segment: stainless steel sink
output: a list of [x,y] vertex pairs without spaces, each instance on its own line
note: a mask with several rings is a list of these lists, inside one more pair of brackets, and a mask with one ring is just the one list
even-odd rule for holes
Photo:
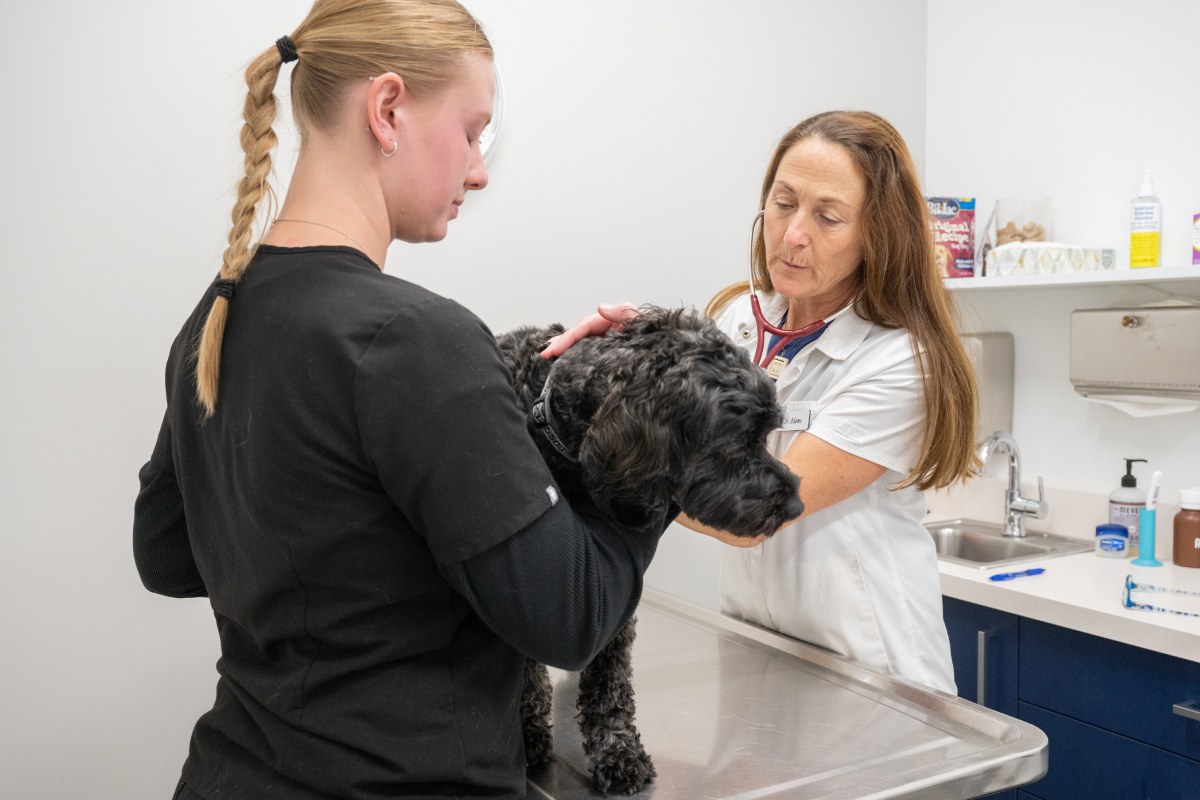
[[1001,536],[1003,526],[970,519],[957,519],[927,523],[925,527],[934,539],[938,559],[981,569],[1014,564],[1093,550],[1093,544],[1086,540],[1028,531],[1025,538],[1013,538]]

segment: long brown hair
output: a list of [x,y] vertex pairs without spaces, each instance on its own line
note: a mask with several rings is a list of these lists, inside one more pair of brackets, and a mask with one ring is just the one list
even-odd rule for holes
[[[974,373],[958,334],[954,303],[937,270],[927,208],[910,152],[896,128],[876,114],[860,111],[832,111],[816,115],[796,125],[780,140],[764,177],[759,206],[764,207],[785,154],[794,144],[814,136],[847,149],[865,178],[866,190],[861,222],[864,255],[854,307],[859,316],[882,327],[907,329],[912,339],[922,379],[925,422],[919,460],[900,487],[914,485],[920,490],[945,487],[969,477],[978,465],[974,444],[978,397]],[[756,286],[773,288],[766,262],[766,248],[762,225],[756,225],[752,243],[752,268]],[[706,310],[712,316],[734,298],[749,291],[748,283],[742,282],[723,289],[709,303]]]
[[[477,52],[492,56],[491,44],[473,16],[454,0],[317,0],[304,20],[290,36],[298,58],[291,78],[291,102],[301,138],[310,126],[326,131],[333,125],[343,94],[351,82],[387,72],[400,74],[409,93],[418,98],[434,95],[456,78],[463,53]],[[238,282],[253,257],[252,230],[264,197],[272,208],[275,200],[269,181],[276,138],[273,128],[276,115],[275,86],[282,66],[281,51],[274,44],[251,62],[244,73],[248,91],[243,110],[244,124],[239,137],[244,155],[244,177],[240,180],[219,280]],[[206,320],[196,352],[197,399],[207,417],[215,412],[219,384],[221,346],[230,306],[228,298],[217,295]]]

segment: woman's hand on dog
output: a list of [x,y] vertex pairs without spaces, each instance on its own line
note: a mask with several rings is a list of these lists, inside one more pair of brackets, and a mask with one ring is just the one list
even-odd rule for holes
[[638,308],[630,303],[621,303],[616,305],[602,304],[598,307],[598,313],[590,315],[563,333],[550,339],[547,346],[541,353],[541,357],[546,359],[562,355],[575,343],[589,336],[603,335],[613,328],[620,330],[624,324],[638,316]]

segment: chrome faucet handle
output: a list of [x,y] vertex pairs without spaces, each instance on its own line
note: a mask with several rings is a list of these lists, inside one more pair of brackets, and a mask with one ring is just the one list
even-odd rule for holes
[[1037,500],[1021,497],[1018,489],[1018,495],[1011,504],[1010,509],[1015,512],[1024,516],[1031,516],[1037,519],[1043,519],[1049,514],[1049,507],[1044,495],[1044,485],[1043,476],[1038,476],[1038,487],[1039,491]]

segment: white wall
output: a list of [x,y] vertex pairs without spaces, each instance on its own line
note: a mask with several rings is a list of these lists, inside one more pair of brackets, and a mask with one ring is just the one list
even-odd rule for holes
[[[0,103],[5,119],[0,150],[0,217],[5,275],[0,301],[0,442],[0,602],[5,656],[0,662],[0,770],[5,798],[168,797],[186,753],[191,724],[212,701],[217,641],[206,603],[153,597],[139,587],[129,541],[137,469],[148,456],[162,411],[162,366],[171,338],[218,266],[240,161],[237,143],[244,63],[298,23],[307,0],[66,3],[0,5]],[[871,107],[892,119],[923,158],[925,2],[882,2],[617,0],[595,4],[526,0],[472,0],[497,46],[508,106],[488,190],[470,198],[446,243],[392,248],[387,269],[461,300],[498,330],[523,322],[572,321],[603,300],[701,304],[719,287],[740,277],[760,176],[775,141],[787,126],[816,111],[842,106]],[[716,581],[711,552],[688,541],[679,547],[661,581],[704,592]],[[284,133],[278,172],[288,175],[296,138]]]
[[[874,108],[893,119],[921,156],[924,137],[924,3],[919,1],[826,3],[770,0],[738,5],[718,0],[625,0],[584,5],[533,0],[477,0],[470,5],[486,25],[498,52],[506,99],[504,126],[485,193],[469,197],[458,227],[447,241],[434,247],[395,245],[389,269],[462,300],[498,330],[530,322],[575,320],[606,300],[702,305],[720,288],[741,278],[763,170],[775,144],[787,128],[814,112],[842,106]],[[843,53],[847,38],[860,42],[864,56],[847,63]]]
[[1118,264],[1127,265],[1130,204],[1144,171],[1151,171],[1164,209],[1163,266],[1191,265],[1191,214],[1200,212],[1200,108],[1195,87],[1196,38],[1200,33],[1200,4],[1186,0],[1055,0],[1007,0],[1003,3],[964,3],[951,0],[928,0],[927,188],[933,193],[973,195],[979,199],[980,214],[986,216],[999,196],[1046,195],[1054,202],[1057,240],[1116,249]]
[[[575,319],[602,299],[697,304],[740,275],[760,174],[776,138],[789,124],[826,107],[867,107],[889,116],[907,137],[934,193],[976,195],[985,211],[998,196],[1042,192],[1055,198],[1060,238],[1124,248],[1127,204],[1142,169],[1154,171],[1167,216],[1165,249],[1178,265],[1181,221],[1200,208],[1192,51],[1200,25],[1197,4],[1181,2],[959,3],[931,0],[824,3],[808,0],[564,3],[547,0],[472,0],[498,48],[508,104],[488,191],[471,197],[444,244],[393,248],[388,268],[461,300],[498,330],[520,323]],[[216,638],[205,602],[160,599],[140,589],[128,542],[137,469],[147,456],[162,408],[162,364],[170,339],[217,266],[237,172],[241,66],[300,20],[308,2],[215,0],[204,4],[69,1],[0,5],[0,103],[5,119],[0,150],[0,218],[5,276],[0,302],[0,602],[5,655],[0,664],[0,765],[5,797],[166,797],[184,757],[191,724],[212,699]],[[1071,309],[1144,301],[1154,292],[1127,288],[963,295],[968,326],[1015,332],[1018,364],[1015,426],[1029,475],[1045,474],[1048,489],[1107,492],[1127,454],[1146,457],[1168,473],[1167,489],[1200,481],[1200,415],[1137,420],[1077,400],[1066,383],[1066,316]],[[711,604],[715,595],[715,550],[674,533],[665,540],[650,581]],[[285,134],[279,173],[286,177],[295,139]]]
[[[1128,264],[1129,205],[1144,170],[1152,171],[1164,209],[1163,266],[1190,266],[1190,222],[1200,208],[1200,107],[1194,86],[1196,37],[1200,34],[1200,4],[1173,0],[1132,3],[1122,0],[1008,1],[1002,4],[928,0],[927,187],[930,193],[977,196],[980,216],[986,217],[998,197],[1043,194],[1054,200],[1057,240],[1116,249],[1119,268]],[[1016,380],[1013,428],[1023,455],[1023,478],[1032,484],[1042,474],[1052,508],[1055,490],[1096,494],[1094,519],[1060,520],[1062,534],[1089,536],[1088,522],[1106,521],[1106,494],[1117,485],[1126,457],[1148,458],[1151,464],[1136,466],[1144,488],[1152,469],[1164,470],[1164,503],[1176,504],[1179,488],[1200,484],[1200,411],[1141,420],[1078,398],[1068,381],[1069,323],[1071,310],[1143,304],[1164,298],[1163,290],[1138,286],[973,292],[958,294],[966,329],[1012,331],[1015,339]],[[1176,290],[1200,298],[1200,281]]]

